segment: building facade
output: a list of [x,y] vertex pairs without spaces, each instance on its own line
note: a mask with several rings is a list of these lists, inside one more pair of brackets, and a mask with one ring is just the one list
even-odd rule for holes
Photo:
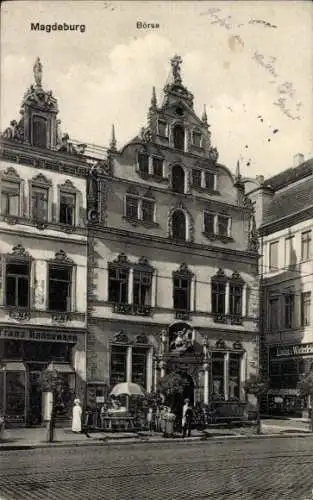
[[42,421],[44,411],[41,391],[39,383],[41,372],[45,369],[56,369],[63,379],[63,390],[59,401],[60,412],[66,417],[75,394],[84,401],[86,386],[86,373],[87,243],[86,210],[86,189],[89,166],[83,154],[86,146],[71,143],[67,134],[59,135],[58,104],[51,91],[44,90],[42,83],[42,66],[38,58],[34,66],[34,81],[23,97],[20,120],[12,122],[2,135],[1,142],[0,190],[1,196],[0,239],[0,413],[5,415],[7,423],[37,424]]
[[313,362],[313,309],[312,305],[313,283],[313,245],[312,241],[313,229],[313,160],[304,161],[303,155],[295,155],[293,167],[265,181],[260,177],[254,182],[247,182],[247,191],[256,207],[257,221],[259,225],[261,262],[262,301],[264,305],[262,327],[264,342],[264,368],[270,379],[271,386],[265,404],[265,411],[273,413],[300,415],[306,410],[309,402],[299,396],[297,385],[301,376],[310,370]]
[[186,378],[186,393],[193,402],[209,403],[212,399],[238,401],[245,400],[244,381],[258,368],[258,248],[252,204],[244,194],[244,186],[239,174],[234,178],[226,167],[218,162],[218,152],[211,144],[211,135],[205,110],[201,118],[196,115],[192,95],[182,82],[180,57],[171,59],[172,80],[164,87],[164,101],[158,105],[154,88],[148,114],[148,122],[139,135],[117,151],[114,129],[107,158],[95,166],[90,175],[88,191],[89,240],[88,331],[87,366],[89,406],[101,400],[113,385],[125,381],[139,383],[148,391],[155,391],[161,377],[170,372],[177,371]]

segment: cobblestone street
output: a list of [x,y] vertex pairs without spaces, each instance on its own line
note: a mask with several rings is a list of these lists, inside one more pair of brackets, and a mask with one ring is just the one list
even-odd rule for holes
[[312,475],[313,465],[313,441],[310,435],[308,438],[274,438],[211,442],[189,442],[173,443],[78,447],[40,449],[29,451],[2,451],[0,459],[0,500],[125,500],[132,498],[142,500],[233,499],[250,500],[260,499],[271,500],[305,500],[309,498],[313,483]]

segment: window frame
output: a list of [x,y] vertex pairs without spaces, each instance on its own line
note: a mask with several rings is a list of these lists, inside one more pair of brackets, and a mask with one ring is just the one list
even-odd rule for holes
[[[126,193],[125,198],[125,217],[128,219],[136,220],[140,220],[140,199],[139,195],[132,194],[130,193]],[[137,216],[135,217],[128,215],[127,211],[128,209],[128,202],[131,202],[129,201],[135,202],[136,200],[137,206],[136,208]],[[131,205],[134,207],[135,205],[136,204]]]
[[0,212],[3,217],[7,217],[11,218],[18,217],[23,217],[24,191],[24,185],[25,181],[21,179],[20,175],[17,172],[13,167],[10,167],[0,174],[0,193],[2,199],[2,188],[3,184],[8,183],[14,185],[16,185],[18,193],[18,214],[16,215],[10,214],[6,214],[2,213],[2,203],[0,207]]
[[[152,175],[157,178],[161,179],[164,178],[164,158],[161,157],[156,155],[152,155],[151,159],[152,161]],[[161,175],[157,174],[155,171],[155,166],[154,162],[156,161],[160,161],[161,163]]]
[[[172,291],[173,309],[176,313],[180,313],[189,314],[191,311],[191,290],[192,280],[194,276],[192,272],[188,268],[185,264],[181,265],[179,270],[172,272]],[[186,301],[186,308],[181,308],[175,306],[175,302],[178,302],[175,298],[175,291],[184,290],[186,295],[185,299]],[[175,285],[175,280],[178,280],[180,282],[179,286]],[[186,280],[186,287],[181,283]]]
[[[137,168],[139,173],[143,175],[148,176],[150,173],[150,156],[148,152],[142,150],[137,152]],[[147,160],[147,171],[146,171],[141,168],[140,157],[145,157]]]
[[[270,295],[268,299],[268,330],[275,332],[279,331],[280,329],[281,324],[280,319],[280,297],[277,295]],[[277,303],[277,308],[276,313],[274,316],[272,313],[272,304],[273,302]],[[273,318],[276,318],[276,322],[274,324],[273,322]]]
[[[231,236],[231,217],[227,215],[223,214],[217,214],[216,230],[217,232],[216,233],[219,237],[224,238],[230,238]],[[223,219],[227,219],[226,232],[226,234],[222,234],[220,231],[220,221],[221,217]]]
[[[216,191],[216,174],[210,171],[205,170],[204,173],[204,183],[205,189],[211,192]],[[212,176],[213,181],[213,185],[212,187],[208,186],[207,180],[207,176]]]
[[[184,210],[180,208],[175,208],[172,212],[170,216],[171,222],[171,238],[175,240],[176,241],[189,241],[188,234],[188,215],[185,210]],[[185,227],[185,233],[184,238],[178,238],[178,237],[174,235],[174,228],[173,219],[175,215],[178,211],[184,215]]]
[[[203,147],[203,135],[201,131],[202,130],[197,129],[193,129],[191,135],[192,142],[192,146],[193,146],[200,149],[201,148]],[[195,136],[199,136],[200,137],[199,144],[196,144],[195,140]]]
[[[269,271],[271,272],[280,270],[279,269],[279,240],[277,240],[269,242]],[[275,248],[276,248],[277,255],[276,256],[276,266],[273,266],[272,259],[272,249]],[[276,245],[275,247],[273,246]]]
[[[3,303],[6,307],[19,310],[22,309],[26,310],[31,307],[32,273],[32,259],[28,256],[17,256],[10,254],[4,255],[4,260],[2,264],[3,268],[3,277],[2,277],[4,293],[3,294]],[[28,288],[27,305],[21,305],[16,302],[18,291],[18,286],[15,292],[15,305],[8,304],[7,295],[7,278],[14,276],[15,278],[15,288],[16,286],[16,278],[24,277],[27,275],[19,275],[8,273],[7,268],[10,264],[24,265],[28,265],[28,272],[27,279],[28,283],[27,290]]]
[[[31,220],[35,222],[44,223],[51,222],[52,218],[52,209],[51,205],[52,193],[52,181],[47,179],[43,174],[39,173],[39,174],[30,180],[29,181],[29,215]],[[33,194],[37,189],[46,192],[47,198],[47,203],[46,218],[44,219],[34,216],[33,211]]]
[[[169,125],[167,121],[166,120],[158,119],[157,122],[157,135],[161,137],[166,138],[168,139],[169,135]],[[160,130],[159,123],[163,123],[161,124],[165,125],[165,135],[162,135],[160,132]]]
[[300,302],[301,312],[300,316],[301,320],[301,327],[306,327],[311,325],[311,309],[312,305],[311,296],[311,291],[303,291],[302,293],[301,291]]
[[[312,230],[306,230],[308,231],[303,231],[301,234],[301,261],[306,261],[310,259],[312,255]],[[304,256],[304,251],[305,245],[306,245],[307,252],[306,250],[306,256]]]
[[[74,312],[74,300],[75,288],[74,283],[75,275],[73,263],[64,261],[64,262],[54,260],[48,261],[47,276],[47,308],[49,312],[56,313],[69,313]],[[51,279],[50,274],[51,270],[64,270],[69,271],[69,280],[58,279],[54,278],[52,281],[59,283],[68,283],[67,294],[69,291],[69,295],[66,296],[66,305],[65,309],[57,309],[51,308],[51,301],[50,297],[51,289],[52,288],[50,283]]]
[[[198,189],[202,188],[202,170],[201,170],[197,168],[192,168],[191,171],[191,184],[193,188]],[[199,182],[198,184],[194,182],[195,177],[194,175],[195,171],[198,175],[199,173]]]
[[[210,235],[215,235],[216,233],[216,214],[207,210],[204,210],[203,215],[203,219],[204,233]],[[206,222],[205,224],[206,218],[206,217],[210,216],[212,217],[213,227],[213,231],[211,232],[207,231],[206,228]]]
[[284,329],[292,329],[296,326],[294,324],[295,318],[295,294],[291,291],[284,293]]

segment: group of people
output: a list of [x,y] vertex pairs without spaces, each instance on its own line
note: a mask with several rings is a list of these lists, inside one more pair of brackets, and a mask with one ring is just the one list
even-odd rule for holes
[[[147,426],[149,431],[155,430],[163,433],[165,437],[173,435],[175,427],[179,427],[179,420],[177,423],[177,417],[169,406],[164,406],[159,409],[158,407],[154,415],[153,408],[149,408],[147,415]],[[191,432],[193,416],[193,410],[189,399],[185,399],[184,404],[182,409],[181,422],[182,437],[191,437]]]

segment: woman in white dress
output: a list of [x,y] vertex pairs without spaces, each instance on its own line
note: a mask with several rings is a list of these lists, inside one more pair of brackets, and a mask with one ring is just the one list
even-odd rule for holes
[[82,414],[82,408],[80,404],[80,400],[75,398],[74,402],[72,418],[72,432],[79,433],[81,432],[82,428],[81,420]]

